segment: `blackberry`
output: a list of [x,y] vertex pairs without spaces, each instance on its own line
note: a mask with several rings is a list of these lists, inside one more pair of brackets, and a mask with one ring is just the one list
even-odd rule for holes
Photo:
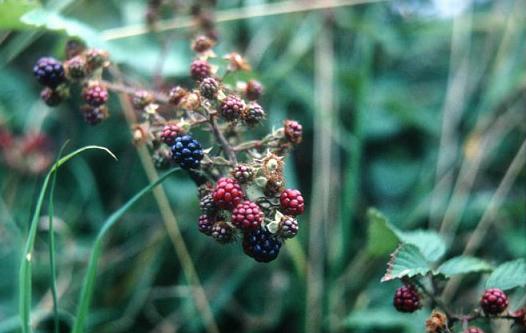
[[297,219],[293,217],[289,216],[285,216],[280,220],[278,231],[280,236],[284,238],[292,238],[296,236],[298,232],[299,228]]
[[61,85],[55,89],[49,88],[50,87],[45,87],[41,92],[40,96],[43,101],[44,101],[47,106],[53,107],[59,105],[63,100],[69,96],[69,91],[67,86],[65,85]]
[[132,99],[132,103],[135,109],[140,110],[144,109],[146,106],[154,102],[155,100],[153,95],[149,92],[145,90],[138,90],[133,94]]
[[106,106],[92,107],[94,106],[89,105],[85,105],[81,107],[81,109],[85,122],[89,124],[90,125],[97,125],[108,117],[108,111]]
[[217,208],[214,202],[213,196],[211,192],[201,198],[200,203],[200,208],[202,213],[207,215],[210,216],[215,214],[217,210]]
[[185,89],[179,86],[175,86],[170,90],[169,95],[169,103],[174,105],[177,106],[181,101],[188,93],[189,92]]
[[484,293],[480,301],[480,305],[484,312],[489,315],[496,315],[501,313],[507,309],[508,305],[508,298],[506,294],[500,289],[496,288],[487,289]]
[[212,40],[208,37],[204,35],[203,35],[196,37],[192,44],[192,48],[195,52],[202,53],[209,50],[214,45],[214,41]]
[[161,141],[170,146],[172,146],[175,142],[176,137],[182,134],[182,129],[176,124],[168,124],[163,127],[160,136]]
[[477,327],[470,327],[466,329],[465,328],[464,333],[483,333],[485,332],[481,329]]
[[86,102],[93,107],[97,107],[102,105],[106,103],[109,97],[107,89],[101,84],[97,82],[91,82],[84,88],[83,93],[83,97]]
[[33,68],[33,72],[39,83],[43,85],[51,88],[55,88],[62,83],[65,82],[65,75],[64,68],[61,62],[51,57],[44,57],[39,59]]
[[302,140],[302,125],[297,122],[298,121],[290,120],[285,120],[284,123],[284,132],[286,139],[290,142],[294,144],[299,144]]
[[102,67],[105,66],[108,61],[108,53],[105,51],[97,49],[89,49],[85,51],[86,62],[88,67],[90,71],[93,71]]
[[243,247],[244,253],[253,258],[259,262],[269,262],[277,258],[282,244],[282,242],[271,233],[267,230],[263,228],[259,228],[246,233],[245,232],[243,239]]
[[171,155],[170,151],[165,149],[160,148],[155,150],[152,156],[153,161],[156,168],[160,170],[164,170],[169,168],[171,164]]
[[236,180],[232,178],[227,178],[223,177],[217,182],[213,192],[213,198],[216,206],[222,209],[231,210],[236,206],[243,200],[245,196],[241,188]]
[[198,228],[200,232],[204,234],[209,236],[212,235],[213,231],[214,222],[212,218],[205,214],[199,216],[198,224]]
[[258,100],[261,95],[263,92],[263,88],[262,84],[258,81],[254,80],[249,80],[246,86],[245,92],[246,98],[252,101]]
[[304,211],[304,200],[301,194],[301,192],[295,189],[286,189],[281,193],[280,198],[280,204],[283,212],[287,215],[294,215],[292,216],[301,215]]
[[239,97],[235,95],[229,95],[220,103],[219,111],[222,117],[229,121],[232,121],[240,118],[245,107],[244,101]]
[[172,152],[172,157],[175,162],[181,166],[181,168],[188,170],[189,169],[198,169],[200,166],[200,162],[204,155],[201,144],[190,135],[185,135],[176,137],[174,143],[171,148]]
[[229,243],[235,240],[235,233],[233,228],[227,223],[223,221],[219,221],[221,222],[216,222],[213,226],[211,230],[211,236],[217,241],[224,244]]
[[413,286],[407,285],[397,289],[393,300],[393,304],[396,309],[400,312],[410,313],[418,310],[421,306],[420,297],[416,289]]
[[208,77],[203,79],[199,87],[201,95],[209,99],[214,99],[217,95],[219,89],[219,85],[215,78],[209,77]]
[[246,165],[241,164],[237,164],[234,168],[232,172],[232,176],[240,183],[246,183],[250,181],[254,178],[254,170],[250,167]]
[[211,75],[211,68],[208,62],[204,60],[195,60],[191,63],[190,72],[192,78],[198,81],[202,80],[207,77]]
[[86,61],[85,60],[82,56],[75,56],[64,63],[65,72],[67,77],[72,80],[80,80],[86,77],[87,73]]
[[254,102],[250,102],[244,110],[242,114],[242,118],[245,123],[249,126],[254,126],[260,123],[265,117],[265,112],[264,110],[258,103]]
[[237,205],[232,212],[232,223],[237,227],[243,230],[248,230],[252,229],[259,228],[263,222],[264,218],[264,215],[259,206],[255,203],[249,200],[245,200]]

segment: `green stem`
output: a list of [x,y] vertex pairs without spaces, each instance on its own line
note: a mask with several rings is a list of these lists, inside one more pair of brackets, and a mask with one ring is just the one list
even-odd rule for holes
[[162,176],[154,182],[150,184],[134,196],[124,205],[107,219],[98,234],[95,240],[83,284],[79,303],[72,333],[82,333],[84,330],[84,325],[89,311],[89,307],[94,290],[97,265],[102,249],[102,244],[104,237],[112,226],[138,201],[146,194],[172,174],[179,169],[173,169]]
[[49,224],[48,237],[49,235],[49,253],[50,263],[51,285],[53,304],[54,328],[54,333],[59,333],[59,325],[58,302],[58,298],[56,278],[55,242],[53,222],[54,212],[54,208],[53,199],[56,182],[57,172],[56,170],[53,175],[48,206]]

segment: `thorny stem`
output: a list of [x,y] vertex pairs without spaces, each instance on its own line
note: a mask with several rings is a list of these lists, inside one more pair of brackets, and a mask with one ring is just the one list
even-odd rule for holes
[[259,140],[254,140],[245,142],[231,148],[236,152],[239,152],[249,150],[255,148],[259,148],[263,146],[274,139],[275,139],[275,137],[272,133]]
[[220,144],[224,152],[228,157],[228,159],[234,164],[238,163],[237,162],[237,158],[235,152],[232,147],[228,142],[221,131],[219,130],[215,116],[214,114],[210,115],[210,119],[209,123],[212,130],[213,134],[217,140]]

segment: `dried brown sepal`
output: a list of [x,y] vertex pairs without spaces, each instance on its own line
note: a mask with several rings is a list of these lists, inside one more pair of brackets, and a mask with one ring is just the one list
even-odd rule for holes
[[239,53],[233,52],[231,53],[226,55],[224,58],[229,61],[229,64],[228,69],[231,71],[236,71],[240,70],[245,71],[250,71],[252,70],[251,66],[246,59],[243,58]]
[[446,315],[442,312],[437,310],[433,310],[430,316],[426,321],[426,332],[429,333],[441,333],[446,332],[448,323],[448,319]]

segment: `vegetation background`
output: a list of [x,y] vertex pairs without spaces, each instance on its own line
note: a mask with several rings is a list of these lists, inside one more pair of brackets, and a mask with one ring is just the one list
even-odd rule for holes
[[[448,256],[459,255],[473,237],[470,252],[493,263],[526,256],[526,92],[526,2],[521,0],[426,1],[422,0],[364,1],[336,0],[323,3],[328,9],[315,8],[316,2],[283,2],[219,0],[216,7],[220,40],[216,50],[220,55],[235,50],[247,56],[266,89],[262,102],[269,116],[259,135],[291,117],[304,125],[304,141],[286,162],[289,186],[299,188],[307,199],[307,214],[301,217],[299,242],[288,242],[278,260],[266,265],[244,256],[239,246],[221,246],[197,232],[198,203],[193,182],[181,173],[165,182],[164,187],[182,235],[182,240],[166,227],[155,196],[146,197],[125,216],[105,243],[88,324],[89,332],[214,332],[213,324],[203,321],[203,309],[195,303],[192,290],[197,275],[205,291],[215,323],[221,332],[422,332],[428,309],[412,314],[398,314],[391,305],[393,293],[400,283],[379,283],[389,255],[370,250],[371,237],[381,244],[383,236],[368,233],[367,209],[372,206],[383,212],[395,226],[408,230],[420,228],[440,231],[449,244]],[[193,54],[189,46],[190,29],[176,27],[189,21],[187,15],[166,9],[162,17],[175,22],[176,28],[156,33],[138,34],[128,27],[144,26],[145,1],[91,0],[5,0],[0,2],[0,126],[18,134],[45,133],[50,139],[53,155],[67,139],[70,149],[92,144],[106,146],[119,157],[118,163],[98,153],[88,153],[66,165],[59,172],[56,191],[58,285],[63,328],[66,332],[76,305],[92,242],[106,217],[149,182],[116,94],[110,98],[111,118],[94,128],[84,124],[78,108],[80,102],[76,96],[54,110],[39,101],[40,87],[32,75],[32,66],[39,57],[49,55],[62,58],[67,34],[79,35],[89,45],[107,49],[126,76],[146,88],[153,88],[161,76],[165,86],[188,81],[188,68]],[[0,332],[18,331],[17,273],[28,225],[43,176],[25,173],[3,163],[0,172]],[[50,332],[52,304],[49,286],[46,221],[43,217],[37,240],[33,272],[33,319],[39,332]],[[477,302],[482,285],[479,278],[467,278],[448,296],[457,309],[467,308]],[[512,306],[524,301],[525,289],[518,289],[512,296]],[[37,7],[44,9],[29,18],[21,15]],[[180,256],[183,239],[190,257]],[[510,332],[509,327],[499,326],[493,332]]]

